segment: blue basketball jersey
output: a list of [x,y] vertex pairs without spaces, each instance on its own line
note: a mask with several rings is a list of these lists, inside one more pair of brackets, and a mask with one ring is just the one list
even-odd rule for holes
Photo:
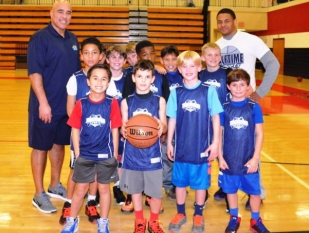
[[175,138],[175,161],[180,162],[194,164],[200,164],[207,163],[207,155],[203,153],[210,146],[211,134],[211,118],[208,106],[208,85],[200,84],[196,89],[189,89],[185,87],[176,88],[177,104],[177,112]]
[[76,78],[77,87],[76,100],[76,101],[86,96],[90,93],[90,89],[87,83],[87,77],[82,70],[75,72],[74,74]]
[[223,156],[225,160],[230,169],[222,170],[223,173],[234,175],[240,175],[247,174],[247,167],[243,166],[253,157],[255,146],[255,125],[253,109],[256,102],[247,99],[245,104],[241,106],[236,106],[229,102],[228,102],[223,105],[224,109],[224,126],[223,149]]
[[112,97],[106,96],[103,101],[98,103],[94,103],[87,97],[81,99],[82,115],[82,125],[80,131],[80,156],[87,159],[98,161],[107,159],[113,157],[113,144],[111,130],[111,124],[110,119],[112,103]]
[[202,83],[213,86],[216,88],[221,105],[222,104],[229,100],[229,98],[227,98],[228,90],[226,85],[227,71],[226,69],[219,68],[217,71],[213,72],[209,72],[207,69],[203,70],[199,73],[199,77]]
[[[134,147],[127,139],[124,144],[124,149],[122,159],[122,167],[126,169],[140,171],[147,171],[161,169],[162,167],[162,160],[161,147],[159,137],[155,144],[150,147],[141,149]],[[130,95],[126,98],[128,106],[128,119],[138,114],[147,114],[151,116],[155,116],[159,119],[159,108],[160,96],[152,94],[148,98],[144,99],[140,98],[135,94]]]

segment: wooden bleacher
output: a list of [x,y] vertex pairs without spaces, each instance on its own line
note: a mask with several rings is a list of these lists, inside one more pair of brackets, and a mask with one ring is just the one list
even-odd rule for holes
[[[12,5],[2,5],[0,9],[0,69],[15,69],[16,65],[16,57],[22,56],[26,56],[28,42],[32,34],[44,27],[50,22],[50,6],[36,6],[24,5],[20,6]],[[129,37],[129,7],[100,7],[102,6],[88,7],[84,6],[80,7],[72,6],[73,11],[71,23],[68,28],[70,30],[78,37],[79,42],[90,36],[97,36],[103,44],[124,44],[128,43]]]
[[157,57],[160,55],[160,51],[164,46],[168,44],[172,44],[177,46],[180,52],[187,50],[193,50],[199,52],[203,43],[203,24],[204,26],[203,18],[202,9],[194,8],[156,8],[152,7],[148,9],[148,38],[151,42],[155,44]]
[[[180,51],[189,50],[194,50],[199,52],[203,42],[203,17],[201,9],[193,8],[162,8],[148,7],[148,26],[148,39],[155,44],[157,57],[160,57],[160,51],[165,45],[172,44],[177,45]],[[16,69],[16,59],[20,57],[25,57],[27,53],[27,45],[32,34],[44,27],[50,22],[50,6],[22,5],[1,5],[0,10],[0,69]],[[99,38],[101,42],[108,46],[112,44],[125,44],[129,42],[129,7],[125,6],[110,7],[102,6],[72,6],[73,11],[71,23],[68,28],[78,37],[79,42],[90,36],[95,36]]]

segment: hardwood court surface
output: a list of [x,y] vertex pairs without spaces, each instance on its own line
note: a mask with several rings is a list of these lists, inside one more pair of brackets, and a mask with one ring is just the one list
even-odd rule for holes
[[[309,161],[309,79],[298,83],[294,77],[279,76],[269,95],[260,101],[265,115],[264,119],[265,139],[261,157],[262,163],[262,178],[267,191],[267,196],[261,208],[261,215],[265,224],[271,232],[309,232],[309,177],[308,173]],[[55,214],[43,214],[30,204],[34,194],[34,188],[30,165],[30,150],[27,145],[27,109],[29,90],[29,82],[25,69],[15,71],[0,71],[0,104],[1,108],[0,123],[0,232],[50,233],[60,232],[62,228],[58,223],[63,201],[52,199],[58,210]],[[204,212],[206,227],[205,232],[214,233],[224,232],[229,218],[225,211],[225,203],[214,200],[213,195],[218,188],[217,183],[217,162],[213,162],[212,185],[209,191],[211,195]],[[120,211],[113,198],[110,216],[110,232],[118,233],[127,232],[133,232],[134,214],[124,215]],[[242,218],[242,222],[238,233],[249,233],[249,226],[250,212],[246,211],[244,207],[247,198],[239,191],[239,208]],[[167,231],[168,223],[176,212],[175,202],[171,201],[164,197],[163,202],[165,210],[160,216],[163,229]],[[190,232],[192,221],[194,193],[189,191],[186,207],[188,219],[188,223],[182,228],[181,232],[186,233]],[[79,233],[93,233],[98,231],[96,225],[89,224],[82,208],[80,215]],[[69,159],[67,147],[61,180],[65,186],[69,170],[68,165]],[[48,163],[45,178],[45,188],[49,183],[50,171]],[[145,207],[145,215],[147,219],[149,215],[148,207]],[[261,77],[261,73],[257,70],[257,76]]]

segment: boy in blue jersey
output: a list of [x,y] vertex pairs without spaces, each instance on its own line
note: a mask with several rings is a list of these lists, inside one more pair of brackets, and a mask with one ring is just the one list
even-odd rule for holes
[[223,131],[223,151],[220,151],[219,158],[220,172],[219,179],[220,185],[225,193],[227,193],[227,197],[230,209],[230,220],[224,233],[233,233],[238,231],[241,219],[238,215],[238,198],[237,193],[238,189],[250,194],[251,215],[250,228],[254,233],[267,233],[269,232],[262,222],[260,217],[261,191],[260,187],[259,160],[263,142],[263,116],[259,104],[246,97],[247,92],[250,87],[250,76],[245,70],[239,69],[235,69],[228,74],[227,79],[227,86],[230,91],[232,96],[230,101],[224,103],[224,113],[220,115],[220,120]]
[[[120,107],[122,99],[122,92],[125,78],[124,73],[123,67],[126,62],[127,56],[126,52],[122,47],[118,46],[112,46],[108,48],[106,55],[106,61],[109,65],[110,70],[112,74],[111,81],[107,90],[107,94],[117,99]],[[115,182],[113,188],[114,197],[118,205],[125,205],[126,198],[122,192],[119,187],[119,177],[118,172],[114,174],[115,177],[113,181]],[[121,155],[123,152],[123,144],[124,140],[121,134],[119,139],[118,156],[118,161],[121,162]],[[128,212],[133,212],[133,207],[131,202],[127,204],[130,208]],[[120,172],[120,167],[119,170]]]
[[110,178],[117,168],[118,145],[119,137],[119,128],[122,124],[121,116],[119,106],[116,99],[106,95],[106,90],[108,87],[111,77],[111,73],[106,66],[99,64],[90,68],[87,75],[87,83],[90,88],[90,94],[87,96],[78,100],[67,123],[72,127],[72,139],[76,158],[74,171],[72,179],[77,183],[73,194],[70,217],[67,218],[66,223],[61,233],[72,233],[77,231],[79,220],[77,216],[83,203],[84,197],[89,188],[89,184],[97,180],[100,197],[100,208],[101,218],[96,220],[98,227],[98,233],[109,233],[109,222],[108,217],[111,203],[110,184]]
[[[177,57],[179,54],[178,48],[173,45],[169,45],[164,47],[161,51],[160,63],[161,63],[167,72],[164,76],[167,78],[169,86],[169,90],[171,91],[173,89],[182,85],[182,77],[177,68]],[[162,145],[163,162],[164,166],[163,167],[163,186],[165,190],[165,192],[170,200],[175,200],[176,198],[175,187],[171,182],[173,163],[172,161],[168,159],[168,157],[166,153],[166,140]]]
[[[172,182],[176,187],[176,194],[177,214],[171,221],[169,225],[169,232],[173,233],[179,232],[181,227],[187,221],[185,209],[186,191],[186,186],[190,186],[191,189],[195,190],[195,202],[196,202],[191,232],[198,233],[204,232],[204,226],[203,209],[206,193],[206,189],[210,187],[210,163],[218,156],[220,139],[220,122],[219,113],[223,111],[216,91],[214,87],[203,84],[198,78],[198,74],[202,67],[200,55],[193,51],[185,51],[178,56],[177,61],[178,70],[183,75],[183,86],[177,88],[172,90],[167,104],[167,115],[169,118],[168,126],[167,149],[167,153],[170,159],[174,161],[174,165],[172,175]],[[175,150],[172,142],[175,133]]]
[[[94,65],[98,64],[103,58],[103,48],[101,42],[97,38],[93,37],[89,37],[82,41],[81,46],[80,58],[85,64],[84,68],[74,73],[70,78],[66,86],[67,92],[68,93],[67,100],[67,112],[68,116],[70,116],[75,105],[76,101],[86,96],[90,93],[90,89],[87,83],[87,73],[90,68]],[[66,223],[66,219],[70,214],[72,198],[75,186],[75,182],[72,180],[74,165],[76,159],[75,157],[73,145],[71,140],[71,154],[69,168],[70,166],[70,171],[67,182],[67,199],[63,206],[62,213],[58,222],[62,225]],[[100,216],[96,209],[96,201],[97,183],[96,181],[90,184],[89,193],[85,212],[88,216],[88,220],[92,223],[95,223]]]
[[[224,69],[220,67],[221,55],[221,49],[216,43],[210,42],[202,46],[201,53],[202,53],[201,57],[202,61],[204,61],[206,65],[206,69],[202,70],[199,74],[199,78],[203,83],[214,86],[216,88],[221,105],[229,99],[228,94],[228,90],[226,86],[226,79],[227,75],[232,69],[228,68]],[[216,200],[222,200],[226,199],[226,195],[221,188],[213,195]],[[205,205],[207,202],[209,194],[207,189],[206,194]],[[228,210],[228,203],[227,205],[227,212]]]
[[[154,65],[155,63],[156,56],[155,53],[155,48],[153,44],[149,41],[148,40],[145,40],[138,42],[135,47],[138,58],[138,60],[150,60]],[[155,70],[154,77],[155,75],[155,79],[151,87],[151,91],[156,94],[163,97],[167,102],[167,100],[170,92],[169,90],[168,81],[166,77],[162,76],[159,72]],[[132,73],[129,73],[126,77],[123,91],[122,96],[123,94],[123,98],[125,98],[129,95],[133,94],[135,90],[135,85],[132,79]]]
[[133,72],[133,68],[136,63],[137,63],[138,59],[135,47],[137,43],[138,42],[129,42],[126,46],[125,48],[127,56],[127,61],[129,65],[124,69],[124,75],[126,76],[128,74]]
[[132,195],[135,217],[135,233],[144,233],[146,229],[147,221],[144,217],[142,199],[142,192],[152,197],[150,204],[150,218],[148,224],[148,231],[151,233],[164,233],[160,226],[159,220],[159,216],[162,200],[162,162],[161,145],[159,137],[167,130],[165,113],[166,109],[166,103],[164,98],[154,94],[150,89],[155,78],[154,74],[155,70],[153,63],[148,60],[140,60],[134,67],[132,78],[136,86],[136,92],[121,101],[121,110],[123,122],[122,131],[125,138],[126,132],[125,128],[127,120],[136,114],[145,113],[156,118],[159,124],[158,140],[150,147],[142,149],[136,148],[126,140],[124,146],[124,150],[122,160],[122,170],[120,184],[121,190]]

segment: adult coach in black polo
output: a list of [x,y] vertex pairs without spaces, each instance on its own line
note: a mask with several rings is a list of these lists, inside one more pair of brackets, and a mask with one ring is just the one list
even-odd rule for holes
[[[70,76],[75,72],[81,68],[79,57],[79,46],[76,36],[65,29],[70,23],[72,13],[71,6],[66,0],[56,0],[50,12],[51,21],[46,27],[36,32],[31,38],[28,47],[28,53],[27,57],[28,67],[28,73],[31,84],[28,113],[29,111],[28,121],[29,145],[32,149],[31,156],[31,163],[33,178],[35,186],[35,194],[32,203],[40,211],[44,213],[51,213],[57,210],[50,200],[48,196],[64,199],[66,198],[66,189],[60,184],[60,177],[64,156],[64,145],[69,144],[70,134],[71,130],[67,123],[68,117],[66,111],[66,85]],[[44,175],[48,154],[51,165],[51,178],[49,187],[46,194],[44,187]]]

